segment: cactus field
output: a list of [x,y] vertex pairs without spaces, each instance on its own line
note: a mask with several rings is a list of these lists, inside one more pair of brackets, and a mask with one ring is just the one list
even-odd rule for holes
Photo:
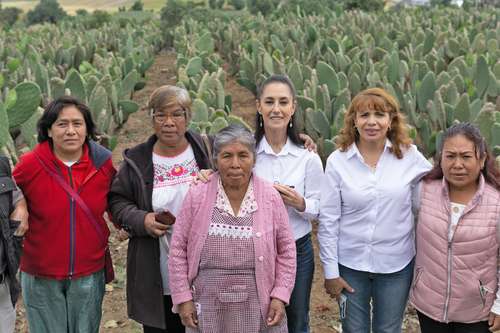
[[[397,97],[409,122],[413,139],[427,156],[432,156],[444,130],[456,121],[469,121],[477,123],[495,154],[500,155],[500,9],[467,12],[459,8],[422,9],[418,8],[378,13],[352,12],[326,12],[320,16],[305,16],[291,11],[269,19],[244,12],[234,16],[221,16],[204,23],[188,17],[174,30],[174,46],[177,53],[177,84],[188,89],[194,101],[192,129],[213,134],[229,123],[246,123],[233,113],[232,96],[225,91],[226,78],[232,77],[254,94],[259,83],[270,73],[285,73],[292,79],[298,91],[298,124],[300,129],[317,141],[323,159],[334,150],[334,141],[351,98],[363,88],[378,86],[385,88]],[[0,39],[0,149],[15,162],[21,149],[29,149],[35,142],[35,126],[41,107],[50,99],[65,93],[75,95],[89,104],[98,123],[103,142],[110,148],[115,147],[117,130],[139,106],[130,100],[134,92],[145,85],[145,73],[163,44],[159,22],[152,20],[146,24],[110,24],[100,29],[87,30],[77,22],[64,22],[57,26],[46,25],[30,28],[29,35],[22,29],[1,32]]]
[[0,151],[15,163],[19,154],[36,144],[36,123],[41,113],[41,109],[49,100],[65,94],[74,95],[89,105],[97,124],[101,142],[112,149],[116,144],[116,133],[130,115],[139,109],[139,105],[132,100],[134,92],[145,86],[145,72],[153,63],[155,54],[161,49],[162,41],[158,25],[152,24],[143,26],[130,24],[125,26],[115,23],[99,29],[88,30],[76,23],[65,22],[59,26],[49,25],[31,27],[28,34],[22,29],[0,33]]
[[[385,88],[398,98],[411,126],[412,137],[427,156],[432,156],[444,129],[459,121],[471,121],[477,123],[496,155],[500,154],[500,10],[469,12],[457,8],[453,9],[420,9],[372,14],[362,12],[326,13],[321,16],[302,16],[295,13],[288,13],[272,20],[259,16],[243,16],[235,20],[221,19],[204,24],[187,19],[176,31],[175,47],[178,53],[178,84],[189,89],[195,98],[196,128],[204,130],[224,124],[223,118],[217,120],[217,115],[231,111],[231,97],[223,94],[223,86],[213,79],[223,82],[224,75],[235,75],[241,85],[254,92],[259,82],[272,73],[285,73],[292,79],[299,93],[299,128],[319,142],[321,156],[325,157],[334,150],[334,138],[342,124],[344,114],[352,97],[362,89],[376,86]],[[221,67],[222,58],[230,65],[225,74]]]

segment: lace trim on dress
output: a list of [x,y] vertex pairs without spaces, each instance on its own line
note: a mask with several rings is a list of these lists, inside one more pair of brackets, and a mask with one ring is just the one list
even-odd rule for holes
[[211,236],[216,236],[232,238],[247,239],[251,238],[253,233],[253,228],[250,226],[237,226],[218,223],[211,223],[210,225],[208,234]]

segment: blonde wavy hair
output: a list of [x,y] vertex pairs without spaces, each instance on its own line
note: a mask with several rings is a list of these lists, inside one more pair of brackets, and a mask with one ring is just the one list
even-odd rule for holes
[[407,124],[404,115],[400,112],[399,105],[396,99],[384,90],[380,88],[369,88],[357,94],[352,101],[350,106],[344,118],[344,123],[336,140],[337,148],[344,153],[351,145],[359,140],[359,134],[355,126],[356,112],[363,110],[374,110],[388,112],[391,118],[391,123],[387,135],[388,139],[392,142],[392,147],[391,152],[400,160],[403,156],[403,149],[407,150],[412,142],[409,136]]

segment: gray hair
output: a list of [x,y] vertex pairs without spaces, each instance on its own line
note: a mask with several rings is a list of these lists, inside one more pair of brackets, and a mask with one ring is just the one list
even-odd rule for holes
[[213,159],[214,165],[217,165],[217,157],[220,152],[224,146],[234,143],[240,143],[246,146],[252,154],[255,161],[256,155],[256,143],[255,139],[253,135],[249,129],[239,124],[232,124],[219,131],[216,135],[214,139],[213,146]]
[[180,87],[169,85],[163,85],[154,90],[150,97],[148,102],[148,106],[149,112],[151,116],[156,112],[160,111],[162,108],[178,104],[186,113],[186,117],[189,121],[191,118],[191,108],[192,102],[189,93],[186,89]]

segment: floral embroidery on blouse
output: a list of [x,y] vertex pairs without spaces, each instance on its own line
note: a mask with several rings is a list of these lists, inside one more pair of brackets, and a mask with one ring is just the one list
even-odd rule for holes
[[197,175],[198,167],[196,163],[195,159],[189,159],[177,164],[169,165],[165,163],[154,163],[154,181],[155,187],[160,187],[176,185],[182,183],[187,182],[191,182],[192,178]]
[[254,195],[253,184],[252,180],[250,180],[248,188],[246,192],[239,210],[238,214],[235,216],[229,200],[226,194],[222,185],[221,179],[219,177],[218,186],[216,200],[216,208],[220,210],[223,215],[225,214],[236,217],[243,217],[247,216],[251,214],[257,210],[257,203]]

